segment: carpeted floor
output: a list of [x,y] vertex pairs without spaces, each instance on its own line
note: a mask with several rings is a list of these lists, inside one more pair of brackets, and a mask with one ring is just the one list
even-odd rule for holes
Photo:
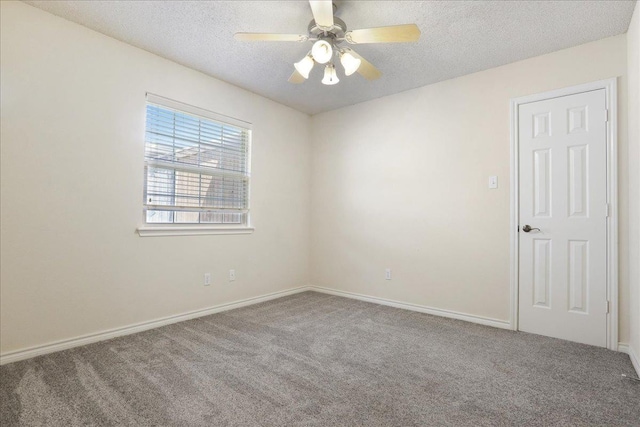
[[640,384],[620,378],[622,373],[635,374],[627,355],[607,350],[524,333],[518,333],[312,292],[307,292],[268,302],[0,367],[0,424],[4,426],[152,425],[157,426],[523,426],[640,425]]

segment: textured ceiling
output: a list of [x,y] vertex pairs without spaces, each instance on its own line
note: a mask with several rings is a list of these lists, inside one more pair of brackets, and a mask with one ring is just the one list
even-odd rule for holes
[[418,43],[363,45],[355,46],[355,50],[381,70],[384,75],[377,81],[368,81],[357,74],[346,78],[338,65],[340,83],[334,86],[321,85],[322,69],[316,65],[308,82],[297,86],[287,82],[294,63],[304,57],[312,43],[278,42],[240,42],[233,39],[234,32],[277,32],[306,34],[306,28],[312,17],[307,1],[54,1],[25,1],[32,5],[115,38],[310,114],[326,111],[376,98],[626,32],[636,1],[336,1],[338,8],[336,15],[345,21],[349,29],[355,29],[416,22],[423,33]]

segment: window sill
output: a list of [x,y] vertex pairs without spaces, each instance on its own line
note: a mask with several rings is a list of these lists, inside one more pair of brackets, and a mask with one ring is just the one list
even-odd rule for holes
[[231,227],[199,226],[142,226],[137,229],[139,236],[144,237],[169,236],[188,236],[211,235],[236,234],[250,234],[254,232],[254,228],[245,226]]

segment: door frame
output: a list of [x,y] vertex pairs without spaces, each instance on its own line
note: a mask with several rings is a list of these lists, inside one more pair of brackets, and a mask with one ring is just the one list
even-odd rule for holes
[[519,234],[518,230],[519,208],[519,159],[518,120],[519,106],[523,104],[587,92],[601,89],[605,89],[605,100],[608,117],[606,130],[607,180],[606,184],[608,209],[606,242],[607,248],[607,289],[608,311],[606,321],[606,348],[618,351],[618,210],[617,194],[618,190],[617,127],[617,77],[594,82],[511,99],[510,104],[510,245],[510,325],[512,330],[518,330],[519,312]]

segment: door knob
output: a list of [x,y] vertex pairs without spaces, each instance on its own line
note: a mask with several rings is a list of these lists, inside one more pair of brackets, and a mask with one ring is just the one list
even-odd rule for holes
[[533,230],[542,231],[538,228],[533,228],[529,225],[524,225],[522,229],[523,229],[523,231],[528,233],[529,232]]

